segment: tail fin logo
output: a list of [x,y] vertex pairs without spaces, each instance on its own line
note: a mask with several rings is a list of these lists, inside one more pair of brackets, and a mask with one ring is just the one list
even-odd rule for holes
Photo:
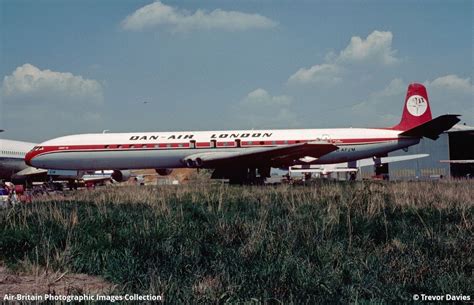
[[408,87],[400,123],[392,128],[398,130],[407,130],[413,128],[431,120],[432,118],[428,95],[425,86],[419,83],[411,83]]
[[418,95],[413,95],[407,100],[406,107],[407,109],[410,114],[414,116],[418,117],[424,114],[426,111],[428,107],[428,103],[427,102],[422,96]]

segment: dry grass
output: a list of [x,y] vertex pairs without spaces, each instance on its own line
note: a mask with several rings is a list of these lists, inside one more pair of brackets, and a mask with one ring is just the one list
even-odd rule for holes
[[112,293],[116,286],[109,283],[98,277],[82,274],[71,274],[67,272],[52,272],[47,269],[31,263],[32,262],[22,262],[23,271],[19,272],[12,272],[0,264],[0,295],[4,296],[7,294],[13,295],[20,294],[25,295],[29,294],[40,295],[49,294],[66,295],[89,294],[105,294]]
[[2,232],[0,240],[1,259],[12,267],[23,271],[31,266],[53,270],[101,275],[124,291],[164,294],[166,299],[178,302],[200,302],[266,300],[274,299],[285,302],[318,302],[393,301],[410,300],[413,293],[435,293],[472,294],[474,285],[472,274],[473,262],[474,183],[470,181],[444,181],[440,182],[396,182],[321,183],[304,187],[284,185],[273,187],[236,187],[219,184],[195,184],[153,187],[111,187],[59,196],[37,198],[32,205],[1,211]]

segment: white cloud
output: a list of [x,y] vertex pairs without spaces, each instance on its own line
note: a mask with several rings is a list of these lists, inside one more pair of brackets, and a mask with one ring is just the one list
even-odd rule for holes
[[33,103],[37,104],[42,103],[46,104],[53,103],[64,103],[69,104],[73,103],[94,104],[101,104],[103,100],[102,86],[96,80],[85,79],[81,76],[76,76],[70,73],[57,72],[49,70],[42,70],[28,63],[16,68],[11,75],[5,76],[2,85],[2,97],[6,103],[22,103],[29,104]]
[[474,93],[474,87],[471,82],[470,78],[462,78],[454,74],[450,74],[445,76],[439,77],[430,82],[431,81],[426,81],[425,84],[434,88],[441,89],[454,90],[467,93]]
[[392,40],[393,36],[391,32],[384,32],[375,30],[364,39],[357,36],[353,36],[348,46],[341,51],[338,55],[333,52],[329,52],[325,57],[324,63],[315,65],[309,68],[301,68],[288,78],[288,83],[292,83],[307,84],[311,83],[316,84],[334,84],[338,83],[342,80],[344,73],[350,71],[349,65],[360,64],[369,65],[391,65],[400,61],[395,57],[396,51],[392,49]]
[[364,62],[381,63],[379,64],[388,65],[393,64],[399,61],[395,56],[396,51],[392,49],[392,44],[393,34],[390,32],[378,31],[376,30],[369,34],[365,40],[358,36],[353,36],[349,44],[345,49],[341,51],[336,61],[343,62],[357,63]]
[[290,97],[285,95],[277,96],[271,96],[265,89],[259,88],[249,93],[241,102],[241,105],[252,107],[288,107],[293,103],[293,99]]
[[322,64],[320,65],[315,65],[309,68],[300,68],[297,72],[290,76],[289,82],[298,83],[313,83],[334,84],[340,82],[342,79],[341,74],[342,68],[335,64]]
[[[40,141],[45,140],[44,136],[51,137],[85,131],[100,130],[102,119],[100,112],[103,102],[103,89],[100,83],[95,80],[85,78],[66,72],[57,72],[46,69],[42,70],[30,64],[25,64],[16,68],[11,75],[5,76],[2,83],[0,97],[5,110],[1,112],[2,128],[28,136],[31,140]],[[32,126],[35,126],[32,134]]]
[[275,27],[277,23],[266,17],[256,14],[251,14],[235,11],[226,11],[219,9],[209,12],[200,9],[192,13],[169,6],[159,1],[156,1],[137,10],[122,21],[122,27],[127,30],[132,30],[136,31],[148,28],[162,26],[168,26],[175,30],[184,31],[198,29],[217,29],[235,31],[253,29],[263,29]]
[[461,119],[470,125],[474,124],[474,87],[470,78],[463,78],[454,74],[438,77],[431,81],[428,80],[424,82],[428,90],[432,110],[436,113],[442,114],[449,113],[461,114],[462,115]]
[[290,126],[291,127],[298,125],[297,115],[292,111],[291,107],[294,101],[292,97],[285,95],[273,96],[265,90],[261,88],[259,88],[247,94],[237,105],[233,107],[234,112],[238,113],[238,120],[244,123],[246,128],[262,128],[279,127],[281,128]]

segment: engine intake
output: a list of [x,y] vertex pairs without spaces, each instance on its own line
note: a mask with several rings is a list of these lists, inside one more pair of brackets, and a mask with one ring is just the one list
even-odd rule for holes
[[198,157],[194,159],[187,159],[184,161],[187,167],[192,168],[198,167],[202,167],[203,163],[203,160],[200,158]]
[[156,173],[160,175],[161,176],[165,176],[169,175],[174,171],[171,169],[163,168],[165,169],[155,169]]
[[114,170],[111,176],[112,179],[118,182],[123,182],[128,180],[131,176],[131,172],[128,170]]

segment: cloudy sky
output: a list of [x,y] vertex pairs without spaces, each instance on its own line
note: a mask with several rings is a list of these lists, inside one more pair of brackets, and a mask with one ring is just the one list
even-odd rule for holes
[[0,68],[1,82],[0,129],[7,129],[2,137],[33,141],[40,141],[67,134],[109,131],[145,131],[271,128],[380,127],[395,125],[400,117],[407,85],[411,82],[422,82],[427,86],[433,115],[460,113],[467,124],[474,125],[473,48],[473,1],[288,1],[247,0],[243,1],[132,1],[54,0],[32,1],[0,0]]

